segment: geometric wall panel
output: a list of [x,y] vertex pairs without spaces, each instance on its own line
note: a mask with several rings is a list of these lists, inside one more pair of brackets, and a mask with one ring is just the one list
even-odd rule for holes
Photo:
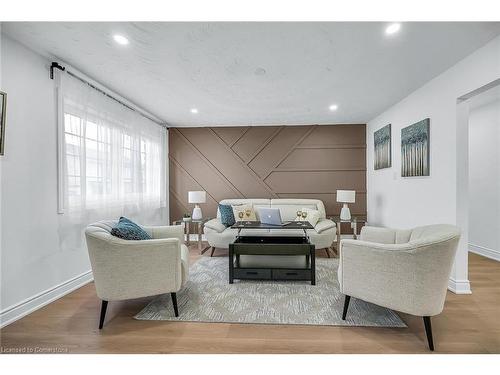
[[349,206],[353,215],[366,216],[366,126],[362,124],[347,125],[272,126],[169,128],[169,141],[170,181],[169,187],[171,220],[179,219],[184,212],[191,212],[192,206],[187,203],[187,192],[191,190],[207,190],[207,203],[202,206],[205,216],[215,216],[218,201],[227,198],[316,198],[324,201],[328,215],[336,215],[341,211],[335,195],[337,189],[356,189],[356,203]]

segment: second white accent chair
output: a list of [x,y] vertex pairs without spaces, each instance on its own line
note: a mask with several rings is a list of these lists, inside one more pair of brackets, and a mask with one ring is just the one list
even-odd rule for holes
[[151,226],[141,227],[154,239],[141,241],[131,240],[125,240],[111,235],[112,228],[116,225],[117,221],[101,221],[88,226],[85,232],[87,244],[97,295],[102,300],[99,330],[103,327],[108,301],[117,301],[152,296],[167,293],[171,293],[175,316],[178,316],[176,293],[183,288],[189,277],[189,250],[183,243],[184,232],[182,225],[174,226]]
[[408,230],[401,230],[364,226],[361,231],[360,240],[341,240],[338,276],[341,291],[345,296],[344,308],[342,318],[345,320],[350,300],[353,297],[401,312],[423,317],[427,337],[430,350],[434,350],[430,317],[441,313],[443,309],[450,275],[460,236],[459,228],[452,225],[440,224],[418,227]]

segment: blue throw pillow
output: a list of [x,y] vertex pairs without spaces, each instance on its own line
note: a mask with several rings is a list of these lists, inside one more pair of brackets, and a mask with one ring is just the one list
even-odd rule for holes
[[219,204],[219,208],[220,214],[221,223],[227,227],[231,226],[235,224],[235,220],[232,207],[231,205],[227,205]]
[[153,238],[138,225],[130,220],[124,217],[120,217],[119,222],[112,228],[111,233],[112,235],[120,238],[126,240],[148,240]]

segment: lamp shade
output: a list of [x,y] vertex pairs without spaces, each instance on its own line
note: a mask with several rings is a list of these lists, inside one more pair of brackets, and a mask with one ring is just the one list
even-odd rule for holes
[[346,203],[354,203],[355,201],[355,191],[353,190],[337,190],[336,196],[337,202]]
[[189,191],[188,194],[188,203],[196,203],[194,204],[201,203],[205,203],[206,201],[206,192],[204,191]]

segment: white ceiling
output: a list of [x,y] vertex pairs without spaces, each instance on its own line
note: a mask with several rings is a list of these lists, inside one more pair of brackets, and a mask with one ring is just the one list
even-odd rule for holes
[[[404,23],[399,34],[388,37],[384,34],[385,23],[336,22],[324,23],[140,23],[2,23],[2,31],[42,54],[61,59],[165,121],[173,126],[215,125],[302,124],[365,123],[496,36],[500,34],[500,23]],[[129,46],[118,46],[111,38],[116,32],[130,38]],[[339,105],[338,111],[332,113],[328,108],[333,102]],[[197,115],[189,111],[194,107],[200,111]]]

